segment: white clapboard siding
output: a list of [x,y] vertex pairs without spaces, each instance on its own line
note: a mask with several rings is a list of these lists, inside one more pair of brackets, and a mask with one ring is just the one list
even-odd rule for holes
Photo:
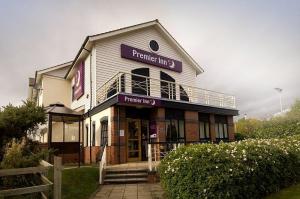
[[[97,89],[102,85],[110,78],[118,72],[132,72],[130,71],[136,68],[147,67],[150,69],[150,77],[160,79],[160,71],[166,72],[168,74],[173,77],[176,81],[178,83],[190,85],[195,85],[196,81],[196,70],[191,66],[188,63],[172,45],[172,44],[165,39],[154,27],[150,27],[133,32],[113,37],[103,40],[98,41],[95,45],[96,51],[96,85]],[[178,73],[170,70],[164,69],[154,66],[122,58],[121,59],[120,45],[125,44],[130,46],[148,51],[150,51],[148,45],[150,40],[156,40],[159,44],[160,48],[158,54],[172,59],[178,60],[182,62],[183,68],[182,73]]]

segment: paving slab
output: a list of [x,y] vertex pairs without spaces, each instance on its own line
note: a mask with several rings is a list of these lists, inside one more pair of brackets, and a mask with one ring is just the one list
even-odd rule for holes
[[164,199],[164,192],[162,188],[159,183],[152,183],[154,184],[147,183],[143,183],[141,184],[128,184],[106,185],[101,185],[100,189],[99,190],[94,196],[94,197],[90,199]]

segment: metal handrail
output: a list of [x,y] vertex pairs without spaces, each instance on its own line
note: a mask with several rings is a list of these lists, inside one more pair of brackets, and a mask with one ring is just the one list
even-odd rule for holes
[[[209,105],[219,107],[224,107],[235,108],[235,96],[223,93],[200,88],[194,86],[190,86],[185,84],[181,84],[164,80],[148,77],[141,75],[124,72],[118,72],[101,86],[97,89],[96,94],[98,103],[102,103],[109,98],[121,92],[129,93],[132,94],[129,89],[136,88],[141,89],[145,89],[146,95],[153,97],[162,97],[160,96],[155,96],[149,91],[153,91],[157,94],[164,93],[169,96],[169,100],[182,101],[187,102],[187,100],[182,100],[177,98],[182,96],[188,98],[188,102]],[[140,77],[145,79],[145,81],[138,82],[134,82],[132,87],[132,76],[136,77]],[[163,86],[163,90],[161,83],[166,83],[167,87]],[[181,86],[184,90],[178,88]],[[107,95],[112,92],[112,95]],[[150,83],[150,85],[147,84]]]
[[104,178],[104,171],[106,164],[106,155],[107,139],[104,144],[101,147],[102,150],[101,151],[99,157],[99,184],[103,184],[104,180],[103,182]]

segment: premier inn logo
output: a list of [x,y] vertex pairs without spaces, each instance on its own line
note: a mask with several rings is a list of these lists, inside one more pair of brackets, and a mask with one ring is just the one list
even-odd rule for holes
[[147,98],[134,96],[122,95],[121,93],[118,98],[120,103],[131,104],[139,105],[154,106],[158,106],[160,105],[160,101],[156,99]]
[[181,73],[182,71],[182,62],[156,54],[155,53],[149,52],[126,45],[125,44],[121,44],[121,57],[124,58],[148,64],[162,68],[170,70]]

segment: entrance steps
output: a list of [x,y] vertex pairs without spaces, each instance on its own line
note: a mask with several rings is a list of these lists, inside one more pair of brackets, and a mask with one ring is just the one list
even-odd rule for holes
[[106,169],[106,174],[104,179],[104,183],[107,184],[120,184],[139,183],[143,183],[148,182],[148,170],[144,168],[120,168],[116,169]]

